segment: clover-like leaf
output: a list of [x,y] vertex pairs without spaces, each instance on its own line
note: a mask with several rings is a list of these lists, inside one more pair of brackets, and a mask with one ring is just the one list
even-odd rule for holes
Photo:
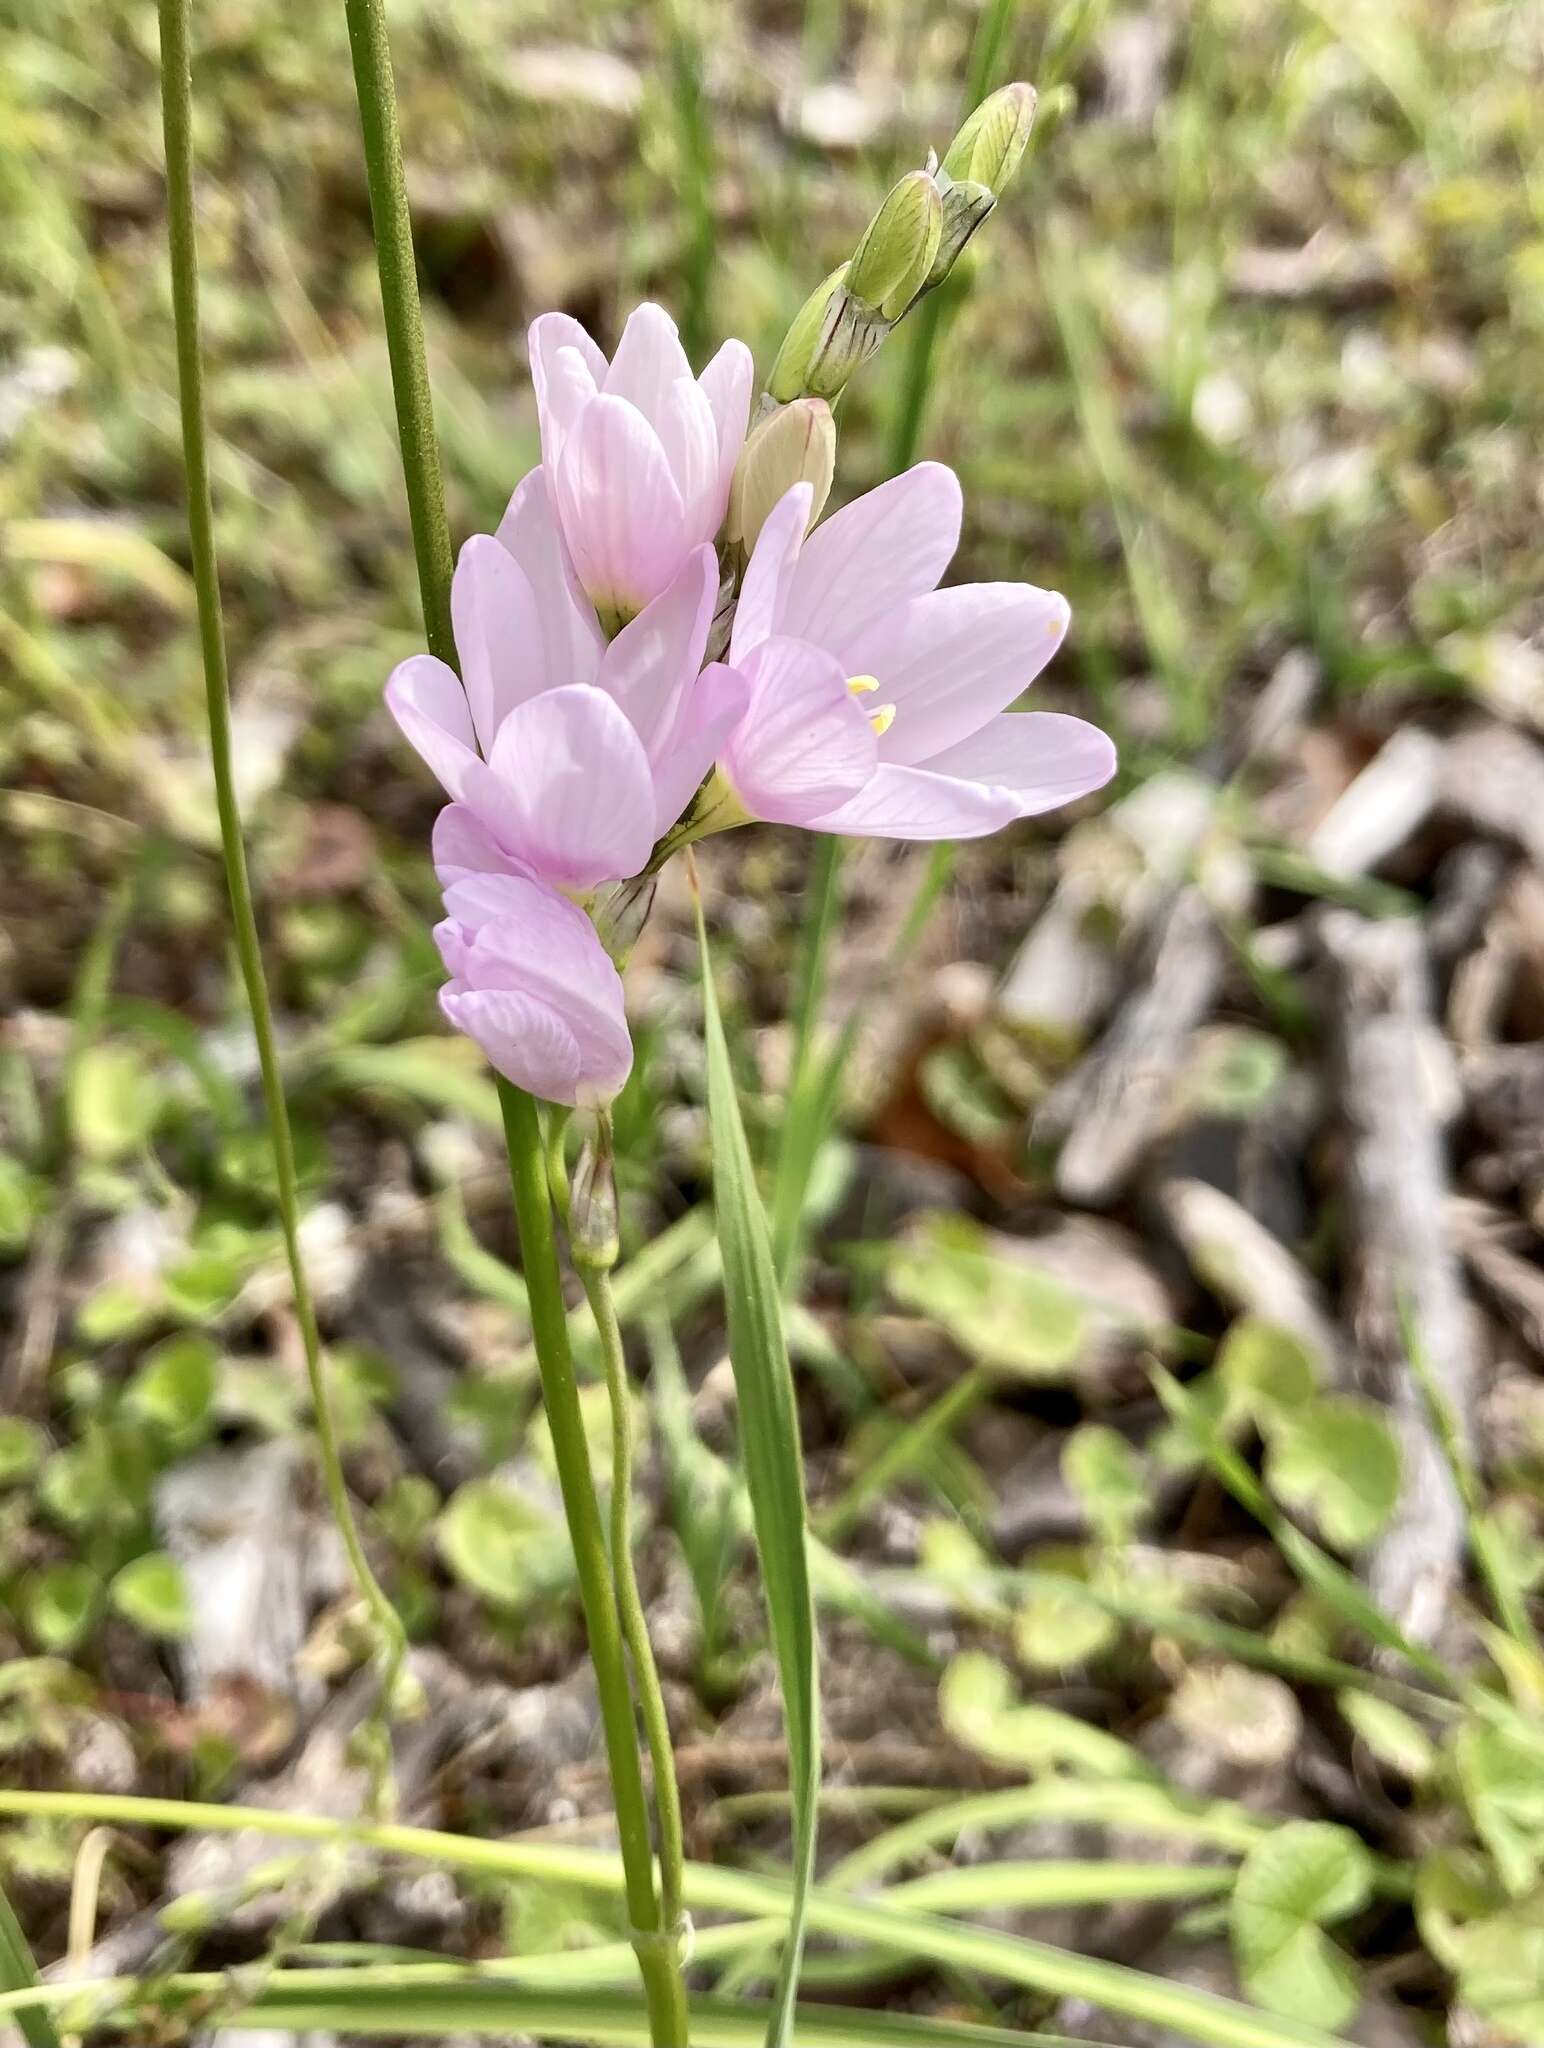
[[986,1252],[979,1234],[970,1228],[942,1222],[898,1247],[887,1264],[890,1289],[905,1306],[941,1325],[965,1353],[1003,1371],[1037,1382],[1067,1379],[1084,1347],[1088,1319],[1084,1303],[1060,1281],[1032,1266]]
[[1260,1318],[1243,1316],[1230,1327],[1218,1352],[1216,1368],[1225,1392],[1228,1420],[1246,1419],[1265,1432],[1280,1422],[1288,1424],[1312,1403],[1319,1390],[1319,1363],[1313,1351],[1293,1331]]
[[1327,1542],[1342,1550],[1355,1551],[1369,1543],[1385,1525],[1399,1498],[1400,1464],[1397,1442],[1381,1411],[1370,1401],[1355,1395],[1333,1394],[1320,1397],[1292,1416],[1282,1415],[1271,1439],[1266,1468],[1268,1486],[1286,1506],[1310,1516]]
[[1071,1432],[1061,1456],[1062,1473],[1103,1541],[1114,1545],[1128,1541],[1150,1506],[1150,1489],[1142,1459],[1120,1433],[1104,1424],[1087,1424]]
[[1351,1963],[1322,1930],[1357,1910],[1370,1894],[1371,1866],[1366,1850],[1351,1832],[1328,1822],[1291,1823],[1270,1833],[1245,1857],[1235,1885],[1230,1910],[1231,1935],[1241,1978],[1250,1996],[1274,2012],[1333,2031],[1355,2013],[1361,1997]]
[[117,1612],[148,1635],[174,1639],[186,1636],[193,1626],[193,1613],[184,1576],[176,1560],[164,1552],[154,1551],[145,1553],[122,1567],[110,1584],[109,1599]]

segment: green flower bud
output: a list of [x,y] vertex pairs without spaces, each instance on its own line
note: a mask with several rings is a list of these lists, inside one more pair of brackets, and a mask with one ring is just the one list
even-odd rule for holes
[[808,388],[808,374],[819,346],[831,301],[846,276],[849,266],[844,263],[829,275],[807,299],[789,328],[774,362],[767,387],[770,395],[781,404],[801,396]]
[[934,264],[927,280],[929,290],[944,281],[967,244],[997,205],[996,197],[986,186],[972,181],[945,182],[945,173],[941,178],[943,213],[943,230]]
[[811,525],[823,509],[833,481],[837,429],[829,405],[822,398],[804,397],[778,408],[753,428],[746,441],[734,474],[727,515],[726,539],[748,558],[770,512],[791,487],[802,481],[812,485]]
[[934,177],[924,169],[904,176],[891,191],[866,230],[851,261],[846,282],[848,292],[866,311],[879,313],[891,325],[906,311],[932,270],[943,229],[943,200]]
[[954,184],[969,183],[984,186],[994,198],[999,197],[1013,177],[1022,158],[1034,121],[1036,105],[1035,89],[1025,83],[1013,83],[992,94],[978,106],[961,127],[944,158],[943,171]]

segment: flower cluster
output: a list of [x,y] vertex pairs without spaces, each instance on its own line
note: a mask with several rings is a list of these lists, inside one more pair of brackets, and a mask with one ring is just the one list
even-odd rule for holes
[[947,467],[923,462],[818,523],[832,480],[836,431],[828,400],[919,294],[940,282],[1021,153],[1034,96],[1012,87],[973,118],[945,160],[897,185],[847,265],[824,284],[790,329],[752,425],[754,370],[749,349],[731,340],[695,378],[668,314],[646,303],[630,315],[611,361],[571,317],[545,314],[528,334],[543,461],[517,488],[497,532],[468,539],[454,571],[451,613],[460,672],[428,654],[400,663],[386,686],[391,712],[452,799],[436,823],[433,848],[447,915],[435,933],[449,976],[442,1007],[506,1077],[549,1102],[604,1105],[624,1083],[632,1062],[618,965],[628,905],[677,846],[751,819],[855,836],[942,840],[980,835],[1096,790],[1115,770],[1110,741],[1073,716],[1007,710],[1056,652],[1069,622],[1063,597],[1022,583],[939,586],[960,539],[961,488]]

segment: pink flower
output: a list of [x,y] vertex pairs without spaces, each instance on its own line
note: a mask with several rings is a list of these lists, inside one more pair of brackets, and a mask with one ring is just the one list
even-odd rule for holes
[[710,545],[692,550],[674,580],[609,645],[572,578],[540,468],[519,486],[496,536],[473,536],[462,549],[452,585],[452,614],[462,678],[434,656],[416,655],[399,665],[387,682],[386,699],[400,727],[452,796],[477,817],[498,847],[524,870],[578,891],[637,874],[691,798],[744,706],[748,684],[721,668],[698,676],[718,594],[718,562]]
[[[1022,584],[983,584],[936,588],[959,542],[962,494],[953,473],[941,465],[925,462],[860,498],[806,535],[808,486],[790,490],[768,518],[748,565],[735,616],[728,660],[750,686],[748,709],[721,754],[721,769],[751,812],[846,835],[928,839],[979,837],[1021,817],[1049,810],[1101,787],[1115,771],[1115,749],[1105,734],[1083,721],[1063,714],[1006,712],[1057,651],[1070,611],[1061,595]],[[834,733],[843,717],[831,679],[862,685],[862,699],[848,699],[876,732],[873,772],[830,807],[757,811],[756,783],[766,721],[777,716],[776,696],[757,688],[758,674],[770,660],[798,670],[814,703],[811,658],[816,649],[827,659],[822,732]],[[802,658],[782,651],[803,642]]]
[[[556,890],[530,876],[507,871],[468,875],[446,888],[446,916],[434,933],[450,979],[439,996],[447,1019],[476,1042],[499,1073],[540,1099],[575,1106],[600,1106],[612,1099],[625,1082],[633,1062],[620,976],[585,914]],[[442,833],[436,829],[436,852],[440,853]]]
[[611,363],[576,321],[564,314],[544,314],[530,326],[528,346],[543,452],[560,526],[578,576],[608,628],[634,617],[675,580],[695,548],[713,541],[724,519],[733,472],[745,437],[754,373],[750,351],[737,340],[725,344],[695,380],[673,323],[660,307],[645,303],[630,315]]

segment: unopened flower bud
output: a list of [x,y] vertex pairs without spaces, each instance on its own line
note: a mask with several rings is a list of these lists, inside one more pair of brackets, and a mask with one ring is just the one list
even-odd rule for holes
[[748,558],[769,514],[790,488],[800,482],[809,482],[813,493],[809,525],[819,518],[830,490],[834,474],[836,427],[830,407],[823,398],[804,397],[785,405],[763,419],[747,437],[734,474],[727,515],[726,538]]
[[982,102],[966,120],[950,145],[941,168],[955,184],[969,183],[984,186],[994,199],[1000,196],[1013,177],[1024,153],[1035,118],[1036,93],[1027,83],[1014,83],[1000,89]]
[[927,281],[930,289],[944,281],[967,244],[996,206],[996,197],[986,186],[972,181],[942,181],[943,230],[935,260]]
[[773,365],[767,387],[771,397],[781,403],[786,403],[804,394],[809,387],[807,378],[819,347],[833,297],[842,284],[849,267],[845,262],[829,275],[807,299],[789,328]]
[[917,170],[902,178],[892,189],[868,227],[854,255],[846,279],[847,290],[864,309],[878,312],[886,322],[894,323],[904,313],[930,275],[943,230],[943,201],[936,181],[927,170]]

